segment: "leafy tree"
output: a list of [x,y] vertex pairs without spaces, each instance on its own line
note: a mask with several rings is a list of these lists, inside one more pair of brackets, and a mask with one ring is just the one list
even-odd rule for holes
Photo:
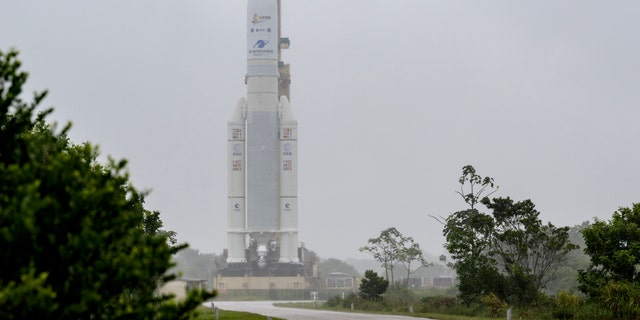
[[[444,232],[447,242],[445,246],[452,256],[459,281],[460,298],[468,303],[490,293],[516,304],[526,305],[534,302],[538,294],[553,277],[558,266],[565,258],[570,251],[576,248],[569,240],[569,227],[558,228],[549,223],[544,225],[539,218],[539,214],[531,200],[516,202],[509,198],[495,198],[491,200],[486,196],[480,199],[484,193],[490,190],[489,195],[497,190],[491,178],[479,176],[471,166],[464,166],[462,176],[459,180],[462,186],[459,193],[471,208],[451,214],[446,220]],[[492,211],[491,215],[479,212],[475,207],[478,201]]]
[[459,281],[458,287],[462,301],[468,304],[491,292],[502,293],[503,285],[503,279],[497,268],[496,261],[491,254],[491,241],[495,222],[491,216],[478,211],[475,207],[485,193],[491,194],[497,191],[498,187],[494,185],[493,179],[489,177],[481,177],[471,165],[463,166],[463,173],[459,180],[460,188],[457,192],[469,206],[469,209],[456,212],[447,217],[444,223],[443,234],[446,240],[445,246],[454,261],[453,265]]
[[459,179],[460,187],[460,191],[456,191],[470,207],[473,210],[475,206],[482,198],[486,191],[490,191],[483,197],[487,197],[496,192],[500,188],[494,184],[494,179],[490,177],[483,177],[478,175],[474,167],[470,165],[467,165],[462,168],[463,174]]
[[630,208],[622,207],[615,212],[609,222],[596,219],[592,225],[583,229],[582,232],[586,246],[584,252],[590,256],[591,263],[588,268],[579,272],[580,289],[590,297],[602,301],[606,299],[606,290],[615,287],[627,288],[626,284],[633,284],[636,296],[640,291],[640,203],[635,203]]
[[[400,248],[398,256],[398,260],[405,268],[407,272],[406,277],[404,285],[408,287],[410,275],[414,273],[421,267],[427,267],[433,265],[427,262],[424,257],[423,252],[418,243],[415,243],[412,237],[407,237],[406,242],[404,246]],[[412,270],[412,264],[417,263],[417,267]]]
[[558,228],[550,223],[544,225],[539,218],[539,213],[531,200],[515,202],[508,197],[506,198],[483,199],[482,203],[492,210],[492,214],[495,222],[492,237],[492,252],[498,259],[502,270],[507,276],[508,285],[507,290],[511,300],[518,304],[527,304],[534,301],[539,292],[554,276],[557,265],[562,262],[569,252],[577,247],[569,241],[569,227]]
[[[154,211],[144,210],[143,225],[144,232],[150,235],[155,235],[165,237],[171,246],[176,246],[177,242],[177,233],[174,231],[160,229],[163,227],[163,223],[160,217],[160,211]],[[178,246],[180,247],[175,247],[176,251],[185,246]]]
[[372,270],[366,270],[364,276],[364,277],[361,281],[359,288],[359,294],[362,299],[369,300],[380,300],[382,295],[387,289],[389,285],[389,281],[386,280],[378,275],[377,273]]
[[126,162],[110,160],[105,166],[97,163],[97,148],[88,143],[77,145],[70,143],[66,135],[70,125],[58,132],[44,121],[52,108],[36,113],[36,108],[47,93],[36,93],[31,104],[20,99],[22,87],[27,78],[27,73],[21,71],[16,51],[0,52],[0,249],[0,319],[185,319],[205,299],[213,295],[202,291],[193,291],[183,303],[172,303],[167,296],[158,296],[155,292],[159,284],[172,278],[164,273],[171,266],[170,257],[178,248],[169,246],[170,236],[160,232],[159,215],[143,209],[144,196],[130,185],[126,170]]
[[[586,269],[589,265],[589,256],[582,250],[572,250],[558,266],[555,279],[546,285],[545,292],[552,294],[557,294],[562,291],[579,291],[578,274],[578,270]],[[569,241],[577,247],[575,248],[586,248],[582,234],[582,230],[591,225],[590,222],[586,221],[574,226],[569,229]]]
[[391,283],[394,283],[394,268],[397,263],[403,263],[408,270],[407,281],[411,268],[411,263],[417,261],[423,266],[430,265],[424,259],[419,245],[415,243],[412,237],[406,236],[401,233],[393,226],[382,231],[377,238],[370,238],[368,241],[369,245],[359,248],[360,252],[368,252],[372,254],[374,258],[378,261],[385,270],[386,279],[390,279]]

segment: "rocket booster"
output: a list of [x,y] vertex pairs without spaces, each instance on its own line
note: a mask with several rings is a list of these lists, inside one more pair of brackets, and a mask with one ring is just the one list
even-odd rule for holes
[[229,178],[228,183],[228,263],[256,262],[261,268],[272,262],[298,262],[297,245],[297,124],[286,97],[279,97],[279,64],[280,48],[278,0],[249,0],[247,15],[247,96],[238,101],[228,125]]

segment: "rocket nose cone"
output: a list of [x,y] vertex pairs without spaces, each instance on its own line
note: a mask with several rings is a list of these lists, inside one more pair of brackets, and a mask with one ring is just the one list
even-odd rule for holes
[[237,101],[236,105],[233,110],[230,120],[232,122],[238,121],[242,121],[244,118],[244,111],[246,108],[246,102],[244,97],[242,97]]
[[286,96],[281,96],[279,102],[280,108],[282,112],[281,117],[281,121],[287,121],[294,122],[296,121],[291,107],[289,101]]

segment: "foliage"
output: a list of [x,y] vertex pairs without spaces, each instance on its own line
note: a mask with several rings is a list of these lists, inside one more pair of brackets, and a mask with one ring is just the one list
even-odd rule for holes
[[500,311],[506,308],[507,304],[499,298],[492,292],[489,292],[491,293],[485,295],[480,298],[480,300],[489,310],[490,316],[494,317],[498,316]]
[[580,290],[586,294],[592,301],[611,313],[614,318],[619,319],[640,318],[640,202],[628,207],[622,207],[614,212],[610,221],[603,221],[596,218],[593,224],[582,230],[585,243],[585,253],[590,256],[590,264],[587,269],[580,270],[578,280],[580,284]]
[[[519,307],[511,307],[513,319],[532,320],[570,319],[591,320],[624,319],[638,319],[634,316],[622,317],[617,316],[611,311],[598,304],[583,299],[571,292],[560,292],[557,297],[547,297],[538,300],[539,304],[535,306]],[[484,303],[479,301],[467,305],[455,297],[447,296],[425,296],[415,303],[413,316],[437,319],[476,319],[496,319],[496,313],[498,318],[505,318],[507,305],[496,295],[488,295],[483,297]],[[356,310],[376,312],[384,311],[393,314],[406,314],[406,305],[394,307],[385,299],[376,301],[365,301],[354,295],[343,299],[338,296],[334,298],[336,307],[330,307],[348,309],[353,301]],[[485,304],[495,305],[494,312]]]
[[155,295],[155,290],[161,282],[172,279],[164,273],[171,265],[171,254],[180,248],[169,246],[170,234],[160,232],[159,216],[144,209],[144,196],[129,184],[125,161],[111,161],[106,165],[97,164],[97,148],[88,143],[77,145],[70,143],[66,135],[70,125],[58,133],[44,121],[52,108],[36,114],[35,109],[47,93],[35,93],[33,102],[25,103],[19,96],[28,75],[21,70],[16,51],[0,52],[0,249],[0,319],[184,319],[203,300],[209,298],[213,294],[198,291],[191,294],[189,299],[177,304],[168,302],[169,297]]
[[340,295],[336,295],[332,297],[331,297],[326,301],[326,305],[333,308],[333,307],[337,307],[342,305],[342,298]]
[[493,178],[479,176],[473,166],[468,165],[463,167],[463,174],[459,179],[460,191],[456,191],[471,208],[456,212],[447,217],[443,231],[446,241],[445,247],[454,261],[453,266],[458,276],[460,297],[464,303],[468,304],[479,299],[482,295],[501,290],[502,279],[497,269],[495,260],[490,254],[491,237],[495,223],[490,216],[481,212],[474,208],[486,191],[489,195],[497,191]]
[[492,238],[492,253],[498,257],[511,285],[510,287],[516,289],[509,293],[516,304],[524,304],[528,301],[534,301],[538,293],[553,277],[557,266],[571,250],[577,248],[569,240],[569,227],[557,228],[550,223],[544,226],[539,218],[540,214],[531,200],[515,202],[508,197],[506,198],[483,199],[482,203],[491,209],[495,222]]
[[445,310],[453,307],[459,304],[459,300],[455,297],[447,296],[427,296],[420,299],[420,302],[422,306],[422,312],[436,312]]
[[[406,237],[405,243],[400,249],[398,253],[398,260],[406,270],[406,277],[404,282],[404,286],[408,288],[410,275],[414,273],[421,267],[427,267],[432,265],[432,263],[428,263],[423,256],[423,252],[418,243],[415,243],[412,237]],[[412,265],[417,262],[417,268],[412,270]]]
[[361,247],[358,251],[371,253],[376,260],[381,263],[381,267],[385,269],[385,278],[395,284],[394,275],[394,268],[397,262],[401,263],[406,267],[407,273],[406,284],[411,273],[411,264],[417,261],[421,267],[431,265],[425,261],[422,251],[419,246],[412,237],[403,235],[393,226],[382,231],[377,238],[371,238],[367,241],[369,245]]
[[397,309],[410,306],[417,302],[418,298],[415,292],[411,290],[405,285],[402,285],[397,283],[389,286],[384,295],[384,300],[387,305],[392,308]]
[[[486,196],[480,199],[484,192],[494,193],[497,189],[492,178],[479,176],[472,166],[465,166],[459,181],[461,185],[461,191],[457,192],[471,208],[453,213],[447,218],[443,232],[447,242],[445,246],[455,262],[453,266],[458,274],[460,295],[461,299],[468,304],[492,293],[503,299],[518,305],[526,305],[535,302],[539,293],[553,277],[559,265],[571,250],[576,248],[569,240],[569,227],[557,228],[551,224],[543,225],[534,204],[529,200],[515,202],[509,198],[495,198],[491,200]],[[492,211],[491,215],[480,212],[475,207],[478,201]]]
[[[462,168],[463,174],[459,179],[460,187],[460,191],[456,191],[470,207],[473,210],[475,206],[483,197],[487,197],[497,191],[499,187],[494,184],[494,179],[490,177],[483,177],[477,174],[475,169],[472,165],[467,165]],[[485,196],[484,194],[488,188],[490,190]]]
[[[548,283],[544,291],[548,294],[556,294],[563,290],[578,291],[579,286],[578,277],[578,270],[586,269],[589,265],[589,256],[582,250],[573,250],[568,253],[565,259],[558,264],[556,271],[556,275],[554,280]],[[586,221],[574,226],[569,229],[569,240],[571,243],[576,245],[576,248],[584,248],[585,246],[584,240],[582,234],[583,229],[590,226],[590,222]]]
[[446,239],[446,248],[455,262],[453,266],[456,271],[459,282],[460,299],[467,304],[477,300],[481,296],[490,292],[502,292],[503,279],[498,271],[495,260],[490,254],[491,237],[494,223],[490,216],[482,213],[474,208],[454,213],[447,218],[445,227],[443,232]]
[[554,306],[553,313],[554,318],[561,319],[572,319],[575,315],[580,306],[580,299],[577,295],[570,291],[560,291],[557,295]]
[[615,314],[618,319],[636,319],[640,318],[640,284],[623,281],[610,281],[602,289],[600,300],[604,306]]
[[640,283],[640,271],[638,267],[640,263],[640,203],[636,203],[630,208],[621,208],[613,214],[612,219],[608,222],[602,221],[596,218],[594,223],[582,231],[585,242],[585,253],[590,256],[591,262],[587,270],[581,270],[579,275],[580,289],[590,297],[597,299],[603,294],[602,290],[609,282],[616,281],[632,283]]
[[[255,314],[246,312],[240,312],[224,310],[219,309],[218,312],[219,318],[216,319],[215,314],[209,307],[201,306],[197,308],[197,313],[193,320],[262,320],[266,319],[264,315]],[[269,317],[274,320],[283,320],[280,318]]]
[[389,281],[386,280],[381,277],[375,272],[371,270],[366,270],[364,276],[364,277],[361,281],[359,288],[359,295],[362,299],[367,300],[380,300],[383,294],[387,289],[389,285]]

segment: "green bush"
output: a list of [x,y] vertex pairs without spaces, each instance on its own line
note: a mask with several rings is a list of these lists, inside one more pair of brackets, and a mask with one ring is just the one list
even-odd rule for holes
[[576,313],[580,306],[580,298],[571,291],[560,291],[557,295],[552,313],[553,317],[557,319],[573,319]]
[[595,320],[614,319],[613,314],[608,310],[596,303],[590,302],[592,303],[584,303],[581,307],[577,309],[573,319],[588,320]]
[[74,145],[67,136],[70,124],[58,132],[45,119],[54,109],[36,110],[47,92],[34,94],[33,102],[27,103],[21,99],[22,87],[27,79],[27,73],[20,70],[21,63],[17,59],[17,52],[12,50],[7,53],[0,52],[0,266],[0,319],[187,319],[201,302],[215,294],[197,290],[191,292],[185,300],[175,303],[167,296],[157,294],[157,286],[174,278],[166,273],[172,265],[171,256],[186,246],[171,247],[173,232],[161,231],[162,223],[157,212],[150,212],[144,208],[144,193],[136,190],[130,183],[125,161],[110,160],[105,164],[98,163],[98,148],[90,143]]
[[420,300],[420,304],[422,308],[423,312],[433,312],[438,311],[445,310],[460,304],[460,302],[457,297],[443,296],[436,296],[434,297],[424,297]]
[[326,303],[327,306],[330,307],[334,308],[342,305],[343,300],[340,295],[336,295],[336,296],[329,298]]
[[412,305],[414,305],[418,300],[414,292],[413,293],[410,289],[403,285],[397,284],[389,287],[384,295],[384,301],[387,307],[394,309],[405,309]]
[[500,311],[506,308],[507,304],[499,298],[493,293],[492,292],[490,293],[485,295],[481,297],[481,301],[489,310],[490,316],[494,317],[498,316]]
[[640,316],[640,287],[639,285],[626,282],[610,282],[602,289],[602,293],[600,299],[606,308],[612,312],[619,319],[638,319]]

